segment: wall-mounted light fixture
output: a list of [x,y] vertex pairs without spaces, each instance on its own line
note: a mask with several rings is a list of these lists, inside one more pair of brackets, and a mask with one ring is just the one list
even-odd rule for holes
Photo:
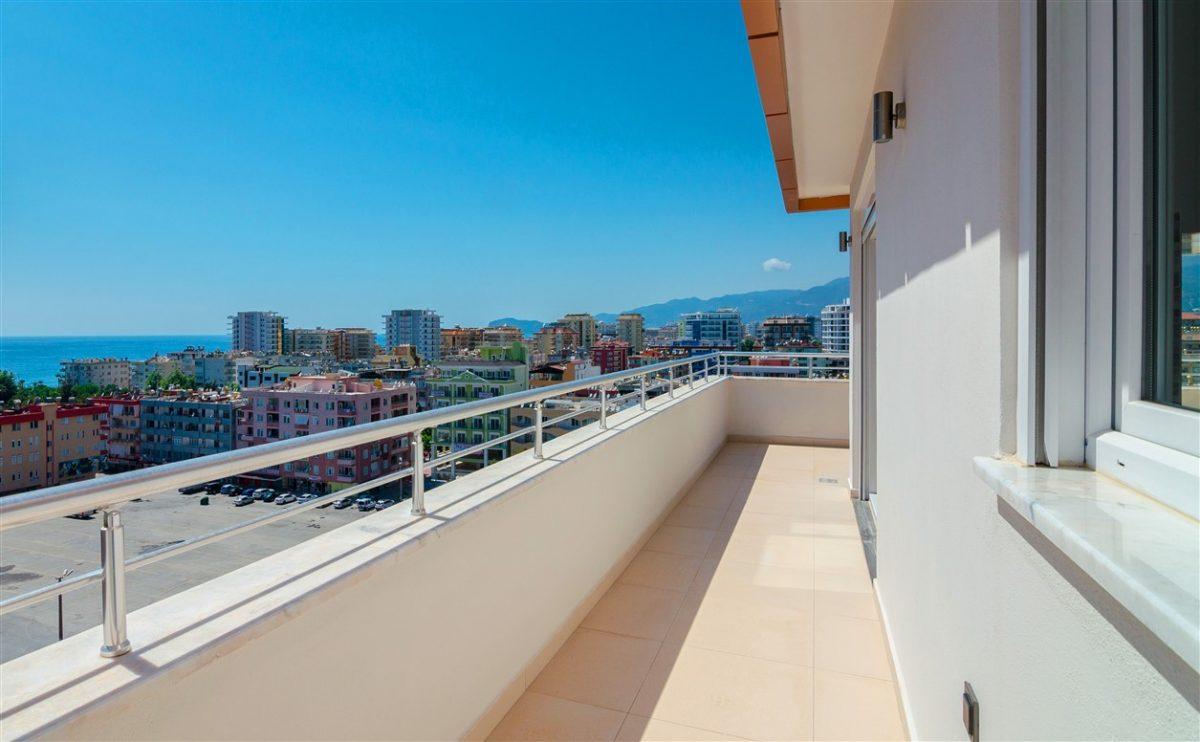
[[906,105],[904,101],[894,104],[894,95],[892,91],[880,91],[873,94],[873,142],[880,143],[891,141],[893,132],[893,128],[904,129],[906,121]]
[[847,252],[852,243],[852,239],[848,232],[844,231],[839,231],[839,252]]

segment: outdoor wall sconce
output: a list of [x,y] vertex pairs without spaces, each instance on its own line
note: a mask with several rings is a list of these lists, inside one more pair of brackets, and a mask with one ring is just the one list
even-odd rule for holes
[[891,141],[894,128],[904,129],[906,121],[906,105],[904,101],[893,104],[894,96],[893,91],[880,91],[873,94],[873,143],[882,143]]
[[839,252],[847,252],[852,243],[852,239],[848,232],[844,231],[839,231]]

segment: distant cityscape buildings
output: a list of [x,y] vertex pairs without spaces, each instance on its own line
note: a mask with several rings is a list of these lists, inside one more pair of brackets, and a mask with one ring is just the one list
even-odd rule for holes
[[[79,387],[96,396],[89,401],[64,397],[63,405],[37,399],[8,401],[0,414],[0,495],[91,476],[100,471],[117,472],[232,450],[637,367],[716,349],[821,350],[847,354],[849,347],[849,301],[825,307],[820,316],[781,315],[746,324],[736,307],[686,313],[676,323],[647,328],[642,313],[626,312],[604,322],[587,313],[570,313],[527,336],[516,326],[442,328],[440,315],[432,309],[396,309],[383,316],[384,345],[368,327],[286,328],[283,315],[273,311],[242,311],[230,316],[231,351],[212,351],[193,346],[158,353],[144,360],[106,357],[62,360],[59,377],[64,395]],[[410,438],[405,436],[239,476],[240,483],[324,492],[361,483],[409,465]],[[527,434],[486,446],[530,426],[531,410],[509,410],[486,414],[433,429],[430,457],[480,446],[453,466],[471,470],[531,446]],[[559,400],[547,408],[546,441],[597,419],[591,392],[581,392],[578,399]],[[753,358],[748,362],[764,375],[786,375],[787,359]],[[551,414],[557,405],[574,413],[555,423]]]
[[397,309],[384,316],[384,327],[385,343],[388,348],[404,345],[410,345],[414,347],[421,358],[426,361],[435,361],[441,358],[442,337],[441,332],[441,318],[435,311],[427,309]]
[[740,312],[736,309],[726,308],[713,311],[700,311],[682,315],[679,325],[679,338],[689,340],[698,345],[705,346],[730,346],[738,344],[744,335]]
[[825,351],[836,353],[850,353],[850,333],[851,311],[849,298],[840,303],[825,306],[821,312],[822,335],[822,346]]
[[279,353],[283,351],[284,317],[272,311],[240,311],[230,317],[231,350],[267,353]]

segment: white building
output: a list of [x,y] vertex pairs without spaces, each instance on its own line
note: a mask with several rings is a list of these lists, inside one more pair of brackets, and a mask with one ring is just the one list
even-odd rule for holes
[[424,363],[441,359],[441,318],[435,311],[427,309],[400,309],[383,316],[385,340],[388,349],[404,345],[412,345]]
[[713,311],[702,311],[682,314],[679,324],[679,339],[696,342],[701,345],[722,346],[737,345],[745,334],[739,310],[730,308],[723,308]]
[[272,311],[242,311],[229,317],[231,330],[231,349],[235,351],[247,351],[263,353],[279,353],[283,351],[284,317]]
[[629,343],[631,352],[638,353],[645,349],[645,338],[644,317],[639,313],[622,313],[617,320],[617,339],[622,340]]
[[851,306],[849,299],[838,304],[827,305],[823,308],[821,314],[821,339],[824,350],[836,353],[850,353]]
[[64,361],[60,363],[60,381],[78,385],[95,385],[101,387],[113,386],[122,389],[132,388],[132,363],[129,359],[106,358],[90,358]]

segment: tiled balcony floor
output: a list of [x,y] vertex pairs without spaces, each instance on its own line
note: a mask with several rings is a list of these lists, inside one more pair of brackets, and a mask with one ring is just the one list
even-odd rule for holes
[[[853,509],[846,486],[847,450],[730,442],[495,729],[491,739],[594,740],[700,740],[903,739],[904,733],[885,636],[877,611]],[[823,484],[818,480],[831,477],[839,484]]]

